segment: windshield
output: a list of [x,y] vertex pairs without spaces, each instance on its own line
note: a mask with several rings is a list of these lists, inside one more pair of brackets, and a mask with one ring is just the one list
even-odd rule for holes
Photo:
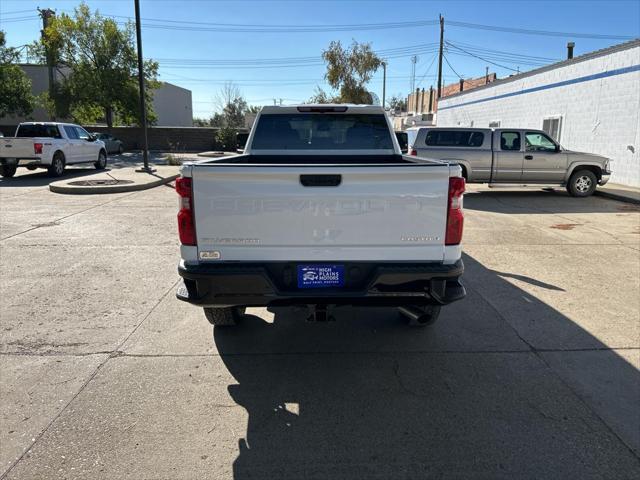
[[23,124],[19,126],[16,135],[18,137],[42,137],[61,138],[57,125],[29,124]]
[[324,113],[322,114],[265,114],[260,116],[251,146],[252,150],[393,150],[393,144],[389,128],[383,114],[346,114]]

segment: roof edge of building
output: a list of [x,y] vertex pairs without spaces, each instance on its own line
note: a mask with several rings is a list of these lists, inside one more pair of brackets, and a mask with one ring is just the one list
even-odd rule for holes
[[640,37],[626,42],[590,52],[584,54],[573,58],[564,60],[522,73],[510,76],[506,78],[496,80],[485,85],[482,85],[469,90],[455,93],[439,99],[439,103],[453,98],[457,98],[464,95],[511,82],[566,66],[579,63],[613,53],[626,50],[633,48],[640,47]]

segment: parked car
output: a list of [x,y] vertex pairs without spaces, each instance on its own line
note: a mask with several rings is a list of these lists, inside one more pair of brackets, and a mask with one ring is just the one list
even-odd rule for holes
[[96,169],[104,169],[107,164],[107,155],[104,143],[98,140],[81,127],[73,124],[50,122],[41,123],[31,122],[20,123],[17,128],[15,137],[7,137],[0,139],[0,177],[13,177],[18,167],[25,167],[30,170],[34,170],[38,168],[46,168],[50,176],[58,177],[63,174],[66,165],[84,163],[93,163]]
[[92,135],[94,135],[96,138],[104,143],[107,151],[107,153],[115,153],[122,154],[124,151],[124,143],[120,140],[114,137],[108,133],[101,133],[93,132]]
[[408,135],[406,131],[396,131],[395,134],[397,140],[402,154],[406,154],[408,153],[409,141]]
[[419,131],[411,148],[411,154],[415,156],[456,162],[462,166],[464,176],[469,183],[497,183],[563,185],[572,196],[585,197],[593,194],[597,185],[605,185],[610,178],[609,159],[601,156],[564,149],[560,144],[543,131],[532,129],[506,128],[498,129],[431,127],[422,127]]
[[202,307],[209,322],[216,326],[231,325],[243,314],[245,307],[308,305],[311,320],[330,319],[330,305],[396,306],[413,324],[426,325],[436,320],[442,306],[463,298],[461,248],[463,222],[462,199],[464,184],[459,165],[402,155],[389,120],[382,107],[345,105],[302,106],[295,107],[265,106],[256,118],[243,155],[183,164],[175,189],[181,198],[178,225],[182,256],[178,271],[183,280],[176,297]]

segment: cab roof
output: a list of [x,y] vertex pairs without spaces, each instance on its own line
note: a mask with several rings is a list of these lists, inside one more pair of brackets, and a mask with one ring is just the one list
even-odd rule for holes
[[300,104],[302,105],[284,106],[264,106],[260,113],[263,114],[281,114],[304,113],[335,113],[368,114],[381,114],[385,113],[381,106],[371,105],[341,104]]

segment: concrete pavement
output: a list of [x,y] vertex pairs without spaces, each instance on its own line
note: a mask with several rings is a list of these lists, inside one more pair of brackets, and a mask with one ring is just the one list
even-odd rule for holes
[[596,194],[612,199],[636,204],[640,204],[640,188],[623,185],[609,182],[603,187],[598,187]]
[[9,479],[56,478],[118,479],[285,478],[637,478],[640,474],[640,208],[599,197],[574,199],[562,192],[494,190],[474,186],[466,197],[465,252],[467,299],[446,308],[435,326],[424,330],[408,329],[394,310],[339,308],[336,323],[306,324],[303,311],[253,309],[237,329],[212,331],[199,309],[175,300],[177,250],[175,192],[165,186],[142,192],[84,197],[56,195],[27,176],[0,185],[0,324],[0,476]]

